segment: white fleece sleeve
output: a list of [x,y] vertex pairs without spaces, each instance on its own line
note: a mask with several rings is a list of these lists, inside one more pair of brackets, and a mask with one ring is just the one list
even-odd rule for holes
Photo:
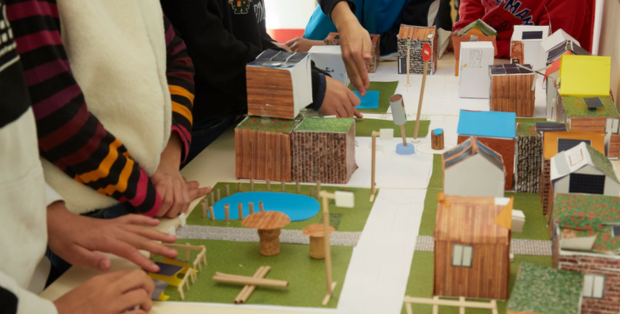
[[53,203],[60,200],[64,201],[64,199],[51,187],[46,183],[46,194],[47,206],[48,206]]
[[51,301],[44,299],[18,286],[12,278],[1,272],[0,273],[0,295],[2,298],[3,311],[6,310],[10,311],[2,313],[14,314],[30,314],[34,313],[41,314],[58,314],[58,313],[54,305]]

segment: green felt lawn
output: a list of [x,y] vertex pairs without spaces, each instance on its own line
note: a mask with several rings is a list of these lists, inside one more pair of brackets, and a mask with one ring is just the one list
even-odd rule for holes
[[[398,85],[398,81],[391,82],[371,82],[367,91],[379,91],[379,104],[378,109],[360,109],[359,111],[363,113],[386,113],[390,105],[389,98],[395,94],[396,89]],[[354,90],[354,86],[349,85],[350,90]]]
[[[541,207],[538,194],[528,193],[518,193],[506,192],[505,197],[515,196],[514,208],[523,211],[526,217],[526,221],[522,233],[513,233],[512,237],[516,239],[533,239],[548,240],[546,224]],[[415,251],[413,258],[406,292],[407,296],[432,298],[433,288],[434,258],[434,252]],[[433,170],[426,195],[419,234],[425,236],[433,236],[437,209],[437,195],[443,191],[443,176],[441,155],[435,153],[433,163]],[[521,262],[528,262],[536,265],[551,266],[551,256],[535,256],[515,255],[515,262],[511,263],[511,276],[509,284],[511,290],[514,285],[518,268]],[[432,313],[432,306],[413,304],[413,312],[423,314]],[[458,314],[458,308],[440,306],[439,313],[444,314]],[[490,310],[468,308],[465,313],[472,314],[489,314]],[[498,309],[500,314],[506,313],[507,302],[498,302]],[[406,313],[404,305],[401,313]]]
[[[401,137],[400,126],[395,125],[392,120],[370,119],[362,118],[364,119],[356,119],[356,136],[364,137],[368,137],[372,136],[372,131],[378,131],[381,129],[385,129],[392,128],[394,131],[394,137]],[[429,130],[430,121],[426,120],[421,120],[418,132],[418,137],[427,137]],[[407,137],[413,137],[415,131],[415,127],[416,121],[407,121],[405,124],[405,132]]]
[[[339,216],[340,223],[335,227],[337,231],[343,231],[362,232],[372,208],[373,203],[369,203],[370,193],[370,189],[366,188],[332,187],[334,186],[321,185],[321,189],[331,193],[337,190],[354,192],[355,196],[355,204],[354,208],[348,208],[336,207],[334,201],[330,200],[329,212],[333,216]],[[241,220],[232,220],[228,222],[221,220],[217,220],[213,221],[208,218],[202,218],[202,211],[200,202],[194,209],[187,219],[187,223],[193,225],[199,225],[225,227],[235,227],[246,228],[241,225]],[[301,230],[308,225],[321,222],[322,214],[322,210],[314,217],[304,221],[292,222],[282,229],[288,229]],[[220,190],[221,199],[226,197],[226,184],[228,184],[231,194],[237,193],[237,183],[218,183],[213,187],[213,191]],[[301,191],[303,195],[309,195],[310,186],[312,186],[316,196],[316,185],[306,185],[301,185]],[[281,186],[280,182],[271,182],[271,191],[276,192],[281,192]],[[267,191],[266,184],[254,183],[254,191]],[[296,193],[296,184],[287,184],[285,190],[289,193]],[[250,191],[250,183],[242,183],[242,191]],[[231,204],[231,210],[237,210],[236,204]],[[255,204],[255,211],[259,210],[258,204]],[[379,193],[379,189],[377,189],[377,194]]]
[[277,133],[290,133],[293,129],[299,122],[299,120],[291,120],[274,118],[254,117],[248,117],[240,123],[235,129],[245,129],[257,131],[261,131]]
[[[205,245],[207,249],[207,266],[202,265],[202,270],[197,275],[197,281],[192,284],[190,279],[190,291],[185,290],[185,301],[192,302],[234,303],[234,299],[244,286],[235,284],[217,283],[212,280],[216,271],[231,274],[247,276],[253,276],[260,266],[270,266],[271,270],[265,277],[269,279],[285,280],[289,282],[289,288],[258,287],[248,300],[248,304],[256,304],[324,308],[321,304],[326,292],[325,265],[324,260],[316,260],[309,257],[309,246],[296,244],[281,244],[281,253],[275,256],[269,257],[260,255],[258,251],[259,243],[241,242],[233,242],[213,240],[179,240],[178,243],[189,243],[193,245]],[[353,247],[347,247],[331,246],[333,279],[337,284],[335,291],[326,308],[336,308],[352,254]],[[181,301],[177,288],[169,286],[164,292],[170,297],[169,301]],[[194,260],[197,252],[191,252],[190,261]]]
[[295,129],[295,131],[323,132],[336,133],[345,133],[349,131],[351,127],[354,122],[354,118],[305,118]]

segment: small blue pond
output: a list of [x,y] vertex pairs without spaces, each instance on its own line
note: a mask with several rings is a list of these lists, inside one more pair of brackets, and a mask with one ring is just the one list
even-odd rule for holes
[[249,216],[249,203],[254,203],[254,212],[259,212],[259,202],[262,201],[264,206],[264,211],[276,211],[284,213],[288,215],[292,221],[302,221],[316,216],[320,209],[319,203],[316,199],[303,195],[278,192],[241,192],[222,199],[214,205],[215,220],[225,220],[225,215],[224,204],[230,204],[229,215],[231,220],[239,219],[238,210],[238,205],[240,202],[243,206],[243,217]]

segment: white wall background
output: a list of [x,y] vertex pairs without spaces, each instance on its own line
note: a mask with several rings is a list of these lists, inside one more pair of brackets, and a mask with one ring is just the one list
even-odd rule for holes
[[611,74],[611,88],[615,99],[616,107],[620,107],[620,4],[618,0],[605,0],[604,9],[603,7],[604,14],[602,24],[601,40],[599,48],[599,55],[604,56],[611,56],[612,63]]
[[316,0],[265,0],[267,29],[305,29],[305,27],[316,7]]

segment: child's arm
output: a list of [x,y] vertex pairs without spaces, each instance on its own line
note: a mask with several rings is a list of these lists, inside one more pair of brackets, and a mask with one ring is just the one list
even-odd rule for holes
[[59,33],[58,11],[55,3],[40,1],[29,1],[6,6],[7,15],[12,25],[32,102],[37,125],[40,154],[59,168],[72,178],[102,193],[124,202],[128,202],[140,213],[151,216],[155,215],[160,208],[161,200],[147,174],[131,157],[121,141],[105,129],[95,116],[88,111],[82,91],[72,75],[70,66]]
[[453,24],[453,31],[458,31],[478,19],[480,19],[484,16],[485,10],[481,0],[461,0],[459,8],[459,21]]
[[42,314],[56,314],[58,313],[55,306],[51,301],[44,299],[29,291],[21,287],[7,274],[0,272],[0,306],[2,310],[2,313],[19,314],[29,314],[33,313]]
[[[401,10],[400,19],[402,24],[425,26],[429,25],[434,25],[434,21],[428,21],[428,17],[430,6],[437,0],[412,0]],[[380,35],[380,54],[384,55],[396,52],[397,50],[397,36],[400,30],[400,24],[394,24],[391,29],[381,34]]]

